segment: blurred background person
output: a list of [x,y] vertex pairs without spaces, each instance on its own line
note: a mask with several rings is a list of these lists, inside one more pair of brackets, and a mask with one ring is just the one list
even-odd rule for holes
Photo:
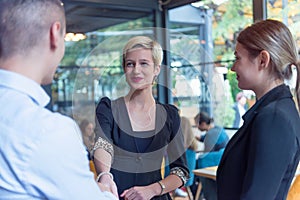
[[236,101],[234,105],[233,106],[233,110],[235,111],[235,115],[233,124],[233,128],[235,128],[237,129],[241,127],[243,123],[243,119],[242,117],[245,113],[247,109],[247,98],[243,92],[242,91],[238,93],[237,93],[236,97]]
[[[202,136],[196,138],[204,144],[204,151],[199,157],[197,161],[197,169],[202,168],[214,166],[218,166],[225,148],[229,140],[229,138],[224,128],[220,126],[214,124],[213,118],[209,116],[206,112],[199,112],[194,118],[197,127],[200,131],[205,132]],[[217,200],[217,188],[216,181],[212,179],[200,177],[199,179],[202,184],[202,189],[205,200]]]
[[[192,129],[192,126],[189,119],[185,116],[181,116],[181,127],[184,138],[184,146],[186,150],[186,155],[187,165],[189,169],[189,178],[187,182],[183,188],[177,188],[174,192],[174,196],[177,197],[185,197],[189,195],[192,196],[193,194],[190,188],[188,188],[194,184],[194,175],[193,171],[196,167],[196,152],[198,148],[198,143],[199,143]],[[179,113],[180,115],[180,110]]]
[[90,153],[92,150],[95,143],[95,139],[94,124],[88,120],[87,119],[83,119],[80,124],[79,126],[82,134],[84,144],[86,147],[88,151],[89,155],[89,159],[91,159],[90,157]]

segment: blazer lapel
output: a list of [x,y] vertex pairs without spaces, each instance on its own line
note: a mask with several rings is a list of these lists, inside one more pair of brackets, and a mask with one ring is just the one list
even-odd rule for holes
[[251,114],[246,117],[248,118],[244,120],[244,123],[242,127],[238,129],[238,130],[230,140],[227,145],[224,152],[220,162],[220,166],[221,165],[223,161],[224,162],[231,150],[235,145],[238,142],[247,134],[247,131],[246,131],[248,127],[251,123],[253,118],[256,116],[257,112],[248,113]]
[[264,96],[258,101],[246,112],[244,116],[243,115],[244,122],[243,126],[238,130],[230,140],[226,147],[220,162],[221,166],[223,161],[224,162],[230,151],[235,144],[243,137],[249,132],[247,131],[249,126],[252,122],[254,117],[258,114],[260,109],[261,109],[267,105],[271,102],[281,98],[291,98],[291,95],[288,86],[287,86],[283,84],[273,89]]

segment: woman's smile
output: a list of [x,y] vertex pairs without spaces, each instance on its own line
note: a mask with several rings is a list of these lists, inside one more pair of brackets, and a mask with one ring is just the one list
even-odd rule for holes
[[141,82],[143,79],[142,77],[133,77],[131,78],[132,82],[137,83]]

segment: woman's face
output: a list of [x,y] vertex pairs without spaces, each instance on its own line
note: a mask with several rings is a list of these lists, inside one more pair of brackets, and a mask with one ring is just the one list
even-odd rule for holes
[[235,72],[236,72],[238,82],[238,86],[240,89],[253,90],[258,86],[259,82],[259,59],[257,58],[253,58],[249,57],[248,51],[238,42],[237,43],[235,53],[234,53],[236,58],[232,68],[230,69]]
[[94,125],[91,123],[89,123],[85,128],[85,135],[88,136],[93,136],[94,132]]
[[150,49],[138,48],[137,49],[131,50],[127,52],[125,60],[125,64],[124,68],[127,82],[131,88],[135,90],[139,89],[143,89],[152,86],[153,81],[155,77],[159,74],[160,70],[160,66],[154,66],[154,62],[152,57],[152,53]]

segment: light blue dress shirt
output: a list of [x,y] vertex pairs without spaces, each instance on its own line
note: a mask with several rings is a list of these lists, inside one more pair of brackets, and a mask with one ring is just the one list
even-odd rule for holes
[[101,192],[94,179],[92,171],[90,173],[87,153],[83,144],[80,131],[76,123],[72,119],[58,113],[54,113],[44,108],[51,99],[38,84],[32,80],[18,74],[4,70],[0,70],[0,179],[0,199],[45,199],[72,200],[115,199],[111,193],[105,192]]

